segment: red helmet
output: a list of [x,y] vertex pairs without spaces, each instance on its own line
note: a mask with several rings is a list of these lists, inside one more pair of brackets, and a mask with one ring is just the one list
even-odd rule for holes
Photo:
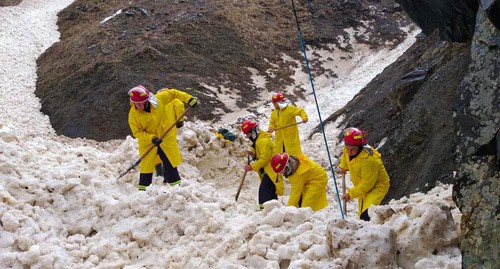
[[241,128],[242,132],[246,134],[247,133],[254,129],[258,124],[255,120],[251,119],[246,119],[242,124]]
[[343,140],[346,144],[356,146],[360,146],[366,144],[367,142],[363,131],[357,128],[351,127],[347,128],[344,132],[344,136]]
[[130,101],[134,103],[142,103],[148,100],[149,97],[151,93],[147,90],[147,88],[141,85],[138,85],[130,89],[128,93],[130,97]]
[[272,98],[272,102],[277,102],[285,100],[285,97],[283,93],[281,92],[277,92],[279,93],[273,93]]
[[275,173],[280,174],[284,172],[286,165],[287,164],[289,159],[289,155],[286,153],[279,153],[275,155],[274,155],[271,160],[271,166]]

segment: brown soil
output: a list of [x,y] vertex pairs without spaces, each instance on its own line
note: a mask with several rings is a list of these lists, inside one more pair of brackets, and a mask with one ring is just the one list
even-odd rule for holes
[[[201,102],[194,115],[201,120],[217,121],[220,117],[212,112],[216,108],[231,111],[211,92],[199,84],[204,83],[217,88],[224,86],[233,90],[239,97],[236,104],[242,109],[247,109],[247,100],[251,100],[260,91],[272,92],[292,83],[290,77],[292,70],[281,58],[282,53],[302,60],[298,35],[290,1],[275,0],[269,1],[196,0],[190,1],[137,1],[132,2],[119,0],[97,1],[78,0],[60,13],[58,25],[61,33],[61,41],[55,44],[38,59],[38,77],[36,94],[41,100],[43,113],[49,115],[52,125],[58,133],[71,137],[85,137],[100,141],[123,138],[130,133],[127,123],[128,104],[127,89],[141,83],[153,91],[166,87],[184,90],[200,98]],[[370,33],[365,36],[357,36],[358,41],[377,47],[388,41],[398,43],[406,37],[399,27],[409,23],[400,7],[392,1],[336,1],[294,1],[304,40],[307,45],[323,46],[328,43],[340,43],[339,35],[348,35],[342,29],[364,27],[360,21],[372,22]],[[256,68],[269,81],[265,89],[254,87],[248,67]],[[272,64],[280,66],[277,72],[271,76],[265,72]],[[120,9],[122,13],[104,23],[99,23],[106,18]],[[315,75],[326,71],[312,66]],[[343,43],[344,50],[353,49]]]

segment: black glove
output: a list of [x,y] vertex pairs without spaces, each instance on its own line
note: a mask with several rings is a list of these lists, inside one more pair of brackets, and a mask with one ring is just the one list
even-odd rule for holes
[[197,104],[197,98],[193,97],[189,99],[188,104],[190,107],[195,107]]
[[179,128],[183,127],[184,123],[183,121],[180,121],[176,123],[176,127]]
[[162,141],[162,140],[156,137],[155,136],[152,140],[153,145],[157,146],[161,146],[160,145]]

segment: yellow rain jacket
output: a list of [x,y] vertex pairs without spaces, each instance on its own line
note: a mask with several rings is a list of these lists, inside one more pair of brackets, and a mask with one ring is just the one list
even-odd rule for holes
[[251,164],[252,170],[257,171],[260,178],[262,181],[262,175],[260,169],[263,168],[265,173],[266,173],[276,186],[276,195],[283,195],[284,187],[284,183],[281,175],[277,175],[272,168],[270,163],[271,159],[274,155],[273,151],[274,147],[274,144],[271,138],[271,134],[270,134],[261,130],[255,143],[255,152],[257,160]]
[[285,151],[290,155],[296,156],[302,153],[300,142],[300,138],[298,129],[298,125],[295,125],[280,129],[282,127],[297,123],[296,116],[300,116],[303,120],[307,120],[308,116],[304,109],[296,107],[290,104],[288,104],[285,108],[281,109],[274,109],[271,114],[270,119],[269,128],[276,129],[275,134],[275,141],[274,139],[276,153],[283,153],[283,146],[285,147]]
[[299,163],[297,170],[288,178],[291,184],[291,193],[288,202],[288,206],[293,206],[298,207],[302,197],[301,207],[311,207],[312,210],[316,211],[326,207],[328,204],[326,193],[328,178],[326,171],[321,166],[302,154],[297,156]]
[[354,186],[346,191],[351,198],[358,198],[358,216],[359,216],[372,205],[379,205],[389,190],[390,184],[390,179],[381,159],[381,155],[377,150],[370,146],[367,146],[372,150],[363,149],[356,157],[351,160],[344,146],[340,162],[339,168],[350,171],[351,180]]
[[[131,104],[128,121],[131,130],[134,137],[138,138],[139,150],[140,157],[153,145],[151,141],[154,136],[160,138],[169,127],[174,126],[164,138],[160,145],[174,168],[183,162],[181,156],[176,137],[176,126],[175,128],[176,117],[179,117],[184,111],[184,103],[187,103],[192,96],[184,92],[174,89],[170,89],[159,92],[155,96],[159,102],[155,109],[150,103],[150,112],[146,112],[138,110]],[[140,173],[153,173],[155,170],[155,165],[162,162],[157,153],[157,149],[155,146],[144,158],[139,165],[140,169]]]

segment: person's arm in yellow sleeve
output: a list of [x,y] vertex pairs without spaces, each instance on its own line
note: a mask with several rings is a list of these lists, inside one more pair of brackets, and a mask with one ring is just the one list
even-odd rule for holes
[[361,197],[367,194],[374,186],[376,182],[378,175],[378,170],[375,161],[369,159],[362,165],[361,170],[361,183],[347,190],[347,192],[351,198]]
[[178,99],[183,102],[183,103],[188,104],[189,100],[194,97],[193,96],[185,92],[175,89],[171,89],[165,90],[167,89],[161,89],[155,96],[159,99],[160,99],[166,104],[174,100],[174,99]]
[[174,108],[175,114],[175,119],[178,120],[179,123],[184,121],[184,116],[181,118],[177,118],[185,112],[185,107],[181,100],[177,99],[176,99],[174,100],[173,101]]
[[300,108],[299,112],[299,116],[301,117],[303,123],[309,122],[308,121],[308,116],[304,109]]
[[277,114],[274,110],[271,114],[270,119],[268,130],[269,133],[271,133],[276,129],[277,119]]
[[151,141],[155,136],[156,135],[146,132],[143,128],[137,121],[134,117],[133,115],[129,115],[128,123],[131,130],[133,136],[139,140],[140,142],[145,144],[147,143],[151,143]]
[[300,175],[296,173],[296,174],[289,176],[289,180],[291,184],[291,189],[289,198],[288,202],[288,206],[292,206],[299,207],[299,202],[301,198],[302,194],[303,186],[303,179],[301,179],[301,175]]
[[255,157],[257,157],[257,161],[253,162],[251,166],[254,171],[258,171],[260,169],[264,167],[269,163],[270,163],[272,156],[272,149],[271,140],[267,138],[264,138],[257,140],[256,148],[257,146],[259,154]]
[[346,152],[345,153],[345,148],[343,148],[343,151],[340,159],[339,166],[340,173],[345,174],[349,169],[348,162],[348,158],[349,158]]

